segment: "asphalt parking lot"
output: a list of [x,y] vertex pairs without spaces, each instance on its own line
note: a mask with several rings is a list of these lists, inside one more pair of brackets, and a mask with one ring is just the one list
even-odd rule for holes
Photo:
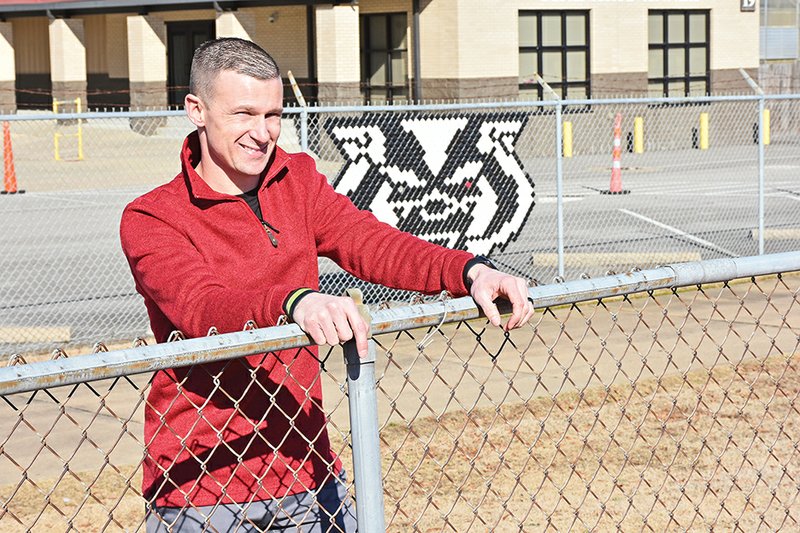
[[[119,247],[118,227],[121,210],[134,197],[171,178],[178,169],[177,152],[189,125],[176,117],[157,136],[145,137],[130,132],[125,122],[85,125],[85,160],[53,161],[48,130],[36,122],[15,136],[16,171],[25,194],[0,196],[0,353],[7,354],[97,341],[112,342],[147,334],[147,319]],[[635,267],[647,268],[672,262],[758,254],[758,183],[757,146],[716,146],[708,150],[652,151],[641,154],[623,154],[623,188],[631,192],[620,195],[601,194],[609,185],[610,155],[580,155],[564,160],[563,211],[565,279],[573,279],[585,273],[594,276]],[[526,157],[524,150],[518,150],[523,166],[535,183],[535,204],[515,239],[493,257],[505,269],[547,284],[557,273],[557,237],[555,157]],[[765,201],[766,253],[797,249],[800,245],[800,188],[796,177],[800,168],[800,152],[794,144],[771,144],[765,153]],[[338,292],[347,281],[336,277],[336,268],[323,262],[321,269],[330,290]],[[341,162],[322,154],[318,165],[333,175]],[[296,148],[296,135],[285,127],[286,149]]]

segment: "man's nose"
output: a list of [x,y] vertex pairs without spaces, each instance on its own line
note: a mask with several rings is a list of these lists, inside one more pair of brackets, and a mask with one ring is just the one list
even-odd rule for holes
[[256,120],[251,129],[250,134],[253,139],[258,142],[263,144],[270,140],[270,132],[268,126],[268,120],[263,117],[256,117]]

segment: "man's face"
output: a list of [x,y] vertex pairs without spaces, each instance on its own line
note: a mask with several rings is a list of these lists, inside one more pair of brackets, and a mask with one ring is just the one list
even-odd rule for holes
[[280,135],[283,93],[283,87],[280,79],[261,80],[231,71],[222,71],[214,80],[212,93],[202,100],[201,121],[205,131],[207,154],[203,154],[202,166],[204,174],[222,172],[235,183],[245,182],[250,178],[258,177],[264,170]]

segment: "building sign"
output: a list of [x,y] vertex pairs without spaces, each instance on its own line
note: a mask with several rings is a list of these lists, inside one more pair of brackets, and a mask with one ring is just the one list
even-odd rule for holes
[[740,0],[740,11],[745,12],[753,12],[755,11],[756,3],[757,0]]
[[534,185],[515,152],[514,145],[528,120],[524,113],[469,113],[454,115],[424,115],[417,113],[376,114],[368,113],[359,117],[328,119],[325,128],[347,161],[334,182],[337,191],[348,196],[360,208],[370,210],[380,220],[432,242],[482,255],[501,251],[518,236],[534,204]]

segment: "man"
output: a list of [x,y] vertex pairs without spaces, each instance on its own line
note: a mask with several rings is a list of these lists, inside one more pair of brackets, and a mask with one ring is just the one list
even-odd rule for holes
[[[351,299],[318,293],[317,255],[327,256],[361,279],[432,294],[446,289],[455,295],[471,294],[493,324],[500,326],[500,316],[492,300],[502,296],[512,302],[514,312],[504,327],[508,330],[528,322],[533,313],[525,281],[493,270],[483,259],[428,243],[380,222],[334,191],[306,154],[288,154],[276,146],[281,124],[283,88],[277,64],[263,49],[248,41],[229,38],[206,42],[195,51],[185,109],[198,130],[187,137],[181,154],[182,170],[175,179],[135,200],[123,211],[121,241],[139,291],[144,298],[155,337],[161,343],[176,329],[188,337],[204,336],[213,328],[220,332],[239,331],[248,320],[262,327],[276,324],[282,314],[296,323],[318,344],[337,344],[354,338],[360,354],[367,353],[367,327]],[[254,530],[295,528],[305,531],[354,531],[353,507],[346,498],[341,463],[330,448],[322,403],[316,347],[248,357],[242,360],[164,371],[154,376],[145,411],[145,439],[149,450],[143,466],[143,492],[149,503],[147,531]]]

